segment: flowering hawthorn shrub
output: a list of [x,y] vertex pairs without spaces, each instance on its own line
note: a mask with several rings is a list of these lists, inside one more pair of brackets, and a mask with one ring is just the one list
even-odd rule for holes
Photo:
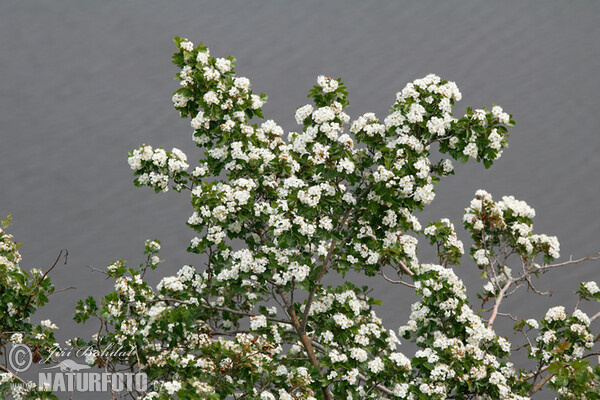
[[[108,266],[107,274],[115,280],[115,290],[99,301],[91,297],[79,302],[74,319],[85,323],[91,316],[100,321],[100,331],[90,340],[72,339],[73,346],[121,347],[127,354],[118,357],[88,356],[87,363],[110,370],[145,371],[151,384],[147,391],[129,394],[141,399],[449,399],[527,399],[547,387],[563,399],[599,398],[600,368],[589,363],[597,337],[590,330],[591,318],[577,307],[570,315],[563,307],[552,307],[541,321],[514,317],[499,310],[503,300],[523,286],[535,290],[533,279],[542,273],[580,260],[555,263],[560,248],[557,238],[533,232],[534,209],[510,196],[497,201],[480,189],[464,214],[463,224],[474,240],[469,252],[487,282],[478,295],[490,308],[478,313],[471,308],[464,284],[453,271],[465,252],[451,221],[444,219],[421,226],[416,215],[435,198],[434,185],[453,172],[452,160],[481,162],[487,169],[502,154],[513,119],[500,108],[467,110],[463,117],[453,117],[452,107],[462,97],[456,85],[431,74],[406,85],[383,121],[370,112],[352,121],[345,112],[347,92],[341,80],[320,76],[309,93],[312,103],[298,108],[295,116],[300,129],[287,135],[273,120],[264,120],[261,108],[267,96],[253,93],[249,79],[235,75],[233,58],[214,58],[207,48],[176,37],[177,52],[173,59],[181,87],[173,94],[173,104],[183,118],[189,118],[198,150],[191,167],[188,155],[178,149],[167,150],[144,145],[130,152],[128,161],[135,174],[135,184],[166,193],[170,188],[190,196],[192,209],[187,224],[196,233],[187,250],[203,256],[204,266],[183,266],[175,276],[166,276],[153,288],[144,275],[164,261],[159,258],[160,241],[145,242],[145,262],[134,268],[120,260]],[[387,328],[375,312],[378,301],[370,296],[369,287],[359,287],[342,278],[351,270],[411,289],[417,297],[406,325]],[[499,315],[515,318],[515,344],[496,334],[492,325]],[[422,236],[438,249],[436,264],[420,262],[417,257],[418,236]],[[580,300],[600,300],[600,290],[595,282],[584,282],[577,291]],[[516,369],[511,361],[519,350],[528,353],[532,367]],[[413,342],[419,349],[412,355],[402,353],[401,340]],[[336,285],[324,285],[326,275],[334,274]]]
[[[57,399],[48,390],[39,390],[35,384],[26,387],[27,382],[17,376],[9,367],[6,360],[8,347],[18,345],[30,347],[34,362],[38,362],[44,359],[48,359],[58,346],[53,333],[58,327],[49,320],[44,320],[39,324],[30,323],[30,318],[37,309],[48,302],[48,296],[54,292],[54,288],[48,276],[48,271],[44,273],[38,269],[33,269],[28,273],[20,268],[21,255],[18,250],[20,243],[13,242],[13,236],[4,231],[10,224],[11,216],[1,220],[0,237],[0,353],[4,359],[0,366],[0,394],[5,399],[9,394],[15,398],[50,398]],[[58,258],[54,265],[60,260]]]

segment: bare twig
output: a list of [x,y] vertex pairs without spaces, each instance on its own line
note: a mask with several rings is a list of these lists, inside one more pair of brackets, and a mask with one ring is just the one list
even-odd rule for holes
[[48,293],[48,296],[53,294],[63,292],[69,290],[76,289],[76,287],[70,286],[69,287],[53,291],[53,292]]
[[516,322],[520,321],[519,320],[519,319],[508,313],[504,313],[498,312],[497,314],[498,316],[502,316],[507,317]]
[[25,306],[22,311],[28,310],[27,309],[30,303],[32,297],[35,291],[39,286],[45,279],[50,272],[55,268],[64,252],[65,252],[64,258],[65,258],[64,264],[67,264],[68,255],[68,251],[65,247],[65,249],[61,249],[57,257],[57,258],[53,264],[43,275],[40,279],[35,285],[32,289]]
[[498,310],[501,303],[507,290],[510,286],[514,282],[513,279],[509,279],[506,283],[501,289],[497,297],[496,298],[495,304],[492,311],[492,315],[491,315],[489,320],[488,321],[488,328],[491,328],[498,313]]
[[414,277],[414,272],[408,268],[404,262],[400,261],[399,260],[398,265],[399,265],[401,270],[408,275],[412,277],[413,275]]
[[110,277],[107,272],[91,266],[92,265],[87,265],[88,268],[94,272],[102,273],[102,274],[106,275],[106,279],[109,279]]
[[541,269],[550,269],[567,265],[576,264],[584,261],[595,260],[600,260],[600,253],[596,253],[598,254],[594,256],[589,256],[574,260],[573,261],[572,254],[569,258],[569,260],[561,263],[549,264],[544,265]]
[[395,280],[390,278],[386,275],[384,271],[380,271],[380,273],[386,281],[387,281],[394,284],[400,284],[404,285],[408,287],[415,288],[415,285],[414,285],[402,280]]
[[15,374],[3,365],[0,365],[0,371],[4,371],[4,372],[9,374],[15,379],[19,381],[20,383],[25,384],[27,383],[21,378]]

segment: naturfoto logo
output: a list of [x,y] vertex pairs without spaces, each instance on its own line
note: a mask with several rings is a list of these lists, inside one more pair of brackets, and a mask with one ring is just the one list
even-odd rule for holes
[[[84,363],[79,363],[73,359],[67,358],[54,365],[42,369],[54,371],[50,372],[39,372],[37,385],[43,391],[96,392],[146,391],[148,384],[147,374],[141,372],[137,373],[119,373],[96,372],[90,371],[80,372],[86,370],[91,370],[92,367]],[[9,353],[9,364],[14,371],[23,372],[31,368],[33,357],[29,347],[22,345],[15,345]],[[112,352],[110,348],[101,350],[89,347],[74,352],[70,350],[58,350],[50,355],[60,357],[73,354],[77,357],[96,357],[100,354],[105,357],[127,354],[117,349]],[[28,385],[27,389],[31,389],[32,385]]]

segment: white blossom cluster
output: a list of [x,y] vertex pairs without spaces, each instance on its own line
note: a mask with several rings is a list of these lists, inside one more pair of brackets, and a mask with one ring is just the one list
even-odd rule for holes
[[427,228],[422,231],[432,244],[437,243],[438,245],[438,255],[442,263],[446,264],[451,263],[459,263],[460,258],[464,253],[464,245],[458,238],[453,224],[448,218],[444,218],[437,222],[430,222]]
[[576,292],[585,299],[592,299],[596,301],[600,301],[600,289],[596,281],[589,281],[580,283],[580,289]]
[[168,186],[170,179],[177,180],[181,173],[189,168],[187,161],[187,156],[180,150],[174,147],[170,153],[161,148],[154,149],[150,146],[144,145],[130,153],[128,160],[130,166],[138,175],[135,182],[140,185],[146,185],[151,187],[158,191],[168,192]]
[[527,324],[535,329],[539,329],[539,333],[535,340],[535,346],[530,346],[530,356],[549,364],[555,361],[571,361],[581,359],[584,355],[585,351],[591,349],[594,344],[595,337],[589,328],[591,321],[587,314],[579,309],[575,310],[571,317],[568,316],[563,306],[557,306],[549,309],[542,321],[538,324],[536,320],[532,320]]
[[501,201],[495,202],[490,194],[483,190],[478,190],[470,205],[465,211],[463,222],[465,228],[471,232],[475,243],[472,255],[478,265],[484,266],[489,264],[492,256],[492,243],[484,245],[485,237],[491,233],[496,237],[502,237],[510,243],[518,253],[525,257],[532,259],[541,253],[552,259],[560,257],[560,246],[556,237],[543,234],[533,234],[533,219],[536,211],[523,201],[516,200],[513,196],[504,196]]

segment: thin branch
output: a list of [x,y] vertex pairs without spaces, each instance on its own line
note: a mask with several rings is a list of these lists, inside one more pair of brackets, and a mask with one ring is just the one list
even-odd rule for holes
[[[288,315],[295,330],[301,342],[312,365],[318,369],[320,376],[324,375],[320,368],[319,362],[314,351],[311,340],[307,336],[303,326],[298,318],[294,308],[294,304],[290,302],[285,293],[279,290],[279,294],[287,308]],[[331,392],[327,387],[323,387],[322,390],[325,400],[334,400],[333,394]]]
[[[262,315],[250,312],[241,311],[225,307],[213,306],[212,305],[199,303],[198,306],[199,306],[210,311],[215,311],[226,312],[242,316],[254,317]],[[146,300],[150,303],[163,302],[170,302],[189,305],[192,304],[188,301],[169,298],[163,298],[152,300]],[[265,316],[268,321],[285,324],[292,325],[292,321],[268,316]]]
[[408,268],[404,262],[400,261],[398,261],[398,263],[403,272],[412,277],[413,275],[414,277],[414,272]]
[[542,267],[542,269],[549,269],[563,266],[567,265],[576,264],[584,261],[593,260],[600,260],[600,253],[596,253],[599,255],[585,257],[575,260],[572,259],[572,254],[569,258],[569,260],[561,263],[551,264],[547,264]]
[[507,290],[510,286],[514,282],[513,279],[509,279],[506,283],[501,289],[496,299],[495,304],[492,311],[492,315],[491,315],[489,320],[488,321],[488,328],[491,328],[498,313],[498,310],[501,303]]
[[101,273],[107,276],[106,279],[109,279],[110,277],[110,276],[107,272],[96,268],[91,266],[92,265],[87,265],[87,266],[91,271]]
[[498,316],[502,316],[507,317],[516,322],[520,321],[519,320],[519,319],[508,313],[504,313],[498,312],[497,314]]
[[[330,261],[337,243],[335,239],[333,239],[328,252],[324,260],[318,275],[310,292],[306,301],[304,310],[301,319],[301,326],[303,330],[305,329],[314,297],[321,281],[327,271],[327,267]],[[348,219],[352,213],[353,208],[348,208],[339,225],[338,232],[342,231]],[[356,198],[357,202],[365,196],[372,189],[372,184],[369,184]],[[346,241],[348,237],[347,237],[342,240],[341,244],[343,245]]]
[[542,379],[530,392],[530,395],[542,389],[542,387],[555,375],[549,374],[543,378]]
[[415,285],[414,285],[402,280],[395,280],[390,278],[386,275],[384,271],[380,271],[380,273],[386,281],[387,281],[394,284],[400,284],[404,285],[408,287],[415,288]]
[[48,293],[48,296],[54,294],[70,290],[75,289],[76,289],[76,287],[70,286],[69,287],[53,291],[53,292]]
[[0,371],[4,371],[6,373],[10,374],[13,378],[17,380],[21,383],[26,385],[27,383],[21,378],[15,374],[3,365],[0,365]]
[[30,303],[32,297],[35,291],[39,286],[45,279],[50,272],[55,268],[63,253],[64,251],[65,253],[65,259],[64,264],[67,264],[68,255],[68,251],[66,248],[62,249],[61,249],[57,257],[57,258],[53,264],[43,275],[33,288],[28,298],[25,306],[22,311],[28,310],[27,309]]

